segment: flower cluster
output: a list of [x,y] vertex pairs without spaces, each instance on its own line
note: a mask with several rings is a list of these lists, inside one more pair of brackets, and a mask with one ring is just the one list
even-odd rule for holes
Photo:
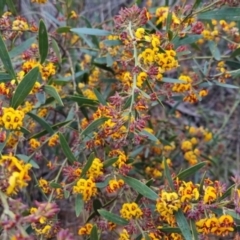
[[73,188],[73,193],[76,194],[81,194],[84,201],[89,201],[91,197],[96,195],[97,194],[97,190],[95,182],[91,179],[82,179],[82,178],[78,180],[76,184]]
[[133,219],[137,219],[141,218],[141,217],[143,214],[142,210],[141,210],[137,204],[133,202],[134,203],[127,203],[123,204],[122,209],[121,207],[120,213],[122,217],[128,220]]

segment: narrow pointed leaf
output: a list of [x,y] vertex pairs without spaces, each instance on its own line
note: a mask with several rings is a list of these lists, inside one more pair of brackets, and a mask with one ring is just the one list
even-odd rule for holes
[[170,172],[169,167],[167,163],[166,159],[164,159],[164,172],[165,178],[166,178],[168,182],[170,187],[171,187],[172,190],[174,190],[174,186],[172,178]]
[[181,230],[179,228],[175,227],[176,228],[172,227],[163,227],[159,228],[160,230],[160,231],[168,233],[181,233]]
[[34,160],[23,154],[18,154],[16,155],[18,159],[22,160],[26,163],[30,163],[31,164],[33,168],[39,169],[40,167],[39,166]]
[[15,15],[17,15],[17,13],[13,0],[6,0],[6,3],[8,7],[9,8],[11,13]]
[[103,162],[103,165],[105,168],[111,166],[116,162],[118,161],[118,157],[116,157],[108,159]]
[[84,177],[87,172],[91,166],[93,161],[95,157],[95,155],[96,154],[92,153],[87,160],[87,162],[84,167],[82,171],[80,178],[81,176],[81,178]]
[[128,224],[128,221],[123,218],[119,217],[119,215],[114,214],[103,209],[101,209],[97,211],[99,212],[98,213],[107,220],[114,223],[118,225],[122,225],[123,226]]
[[9,53],[10,58],[14,58],[14,57],[18,56],[28,49],[29,49],[29,48],[34,41],[35,41],[36,37],[34,37],[36,36],[32,37],[23,42],[19,45],[12,49]]
[[45,86],[44,87],[44,91],[48,94],[53,97],[60,106],[64,106],[60,96],[59,95],[57,91],[53,86],[47,85]]
[[202,163],[199,163],[187,169],[180,172],[177,176],[177,178],[180,178],[178,179],[183,180],[190,176],[194,174],[199,170],[204,167],[206,163],[204,162],[200,162]]
[[222,60],[221,59],[221,54],[218,47],[217,48],[217,43],[213,42],[214,41],[209,41],[208,46],[209,44],[209,48],[213,57],[218,61]]
[[[143,196],[142,194],[138,194],[137,198],[136,198],[135,202],[138,203]],[[153,182],[153,179],[152,179],[148,180],[148,182],[146,184],[146,186],[150,187]]]
[[8,73],[0,72],[0,83],[3,82],[7,82],[11,80],[12,80],[12,78]]
[[0,33],[0,57],[4,66],[6,70],[10,75],[13,78],[11,79],[15,79],[16,77],[12,64],[11,60],[9,56],[8,51],[1,35]]
[[238,7],[224,7],[226,8],[217,9],[219,8],[213,9],[215,10],[205,12],[198,14],[198,19],[207,20],[213,20],[211,19],[221,20],[223,19],[227,21],[240,21],[240,15],[239,13],[240,11]]
[[107,105],[106,101],[102,94],[95,88],[93,90],[95,94],[96,95],[99,102],[103,105]]
[[73,100],[71,101],[77,102],[79,106],[86,105],[95,105],[99,104],[99,102],[95,100],[86,98],[87,97],[77,96],[69,96],[68,99]]
[[158,140],[158,138],[156,136],[149,132],[145,130],[142,130],[139,134],[143,136],[149,137],[148,138],[148,139],[154,142],[157,142]]
[[72,28],[71,31],[77,34],[85,34],[89,35],[102,36],[106,36],[111,34],[111,32],[101,29],[87,28]]
[[75,199],[75,209],[76,217],[79,217],[84,207],[84,202],[81,195],[79,194],[78,194]]
[[189,225],[186,218],[185,217],[181,209],[179,211],[175,213],[175,217],[177,222],[177,226],[178,225],[185,240],[192,240],[192,236]]
[[91,133],[100,126],[106,121],[110,118],[104,117],[97,119],[91,123],[82,131],[82,135],[85,136]]
[[17,87],[15,92],[12,98],[11,105],[11,107],[15,108],[15,109],[24,102],[25,99],[31,91],[34,85],[37,80],[39,73],[39,69],[40,68],[36,67],[31,70],[31,71],[27,73]]
[[152,200],[157,200],[159,197],[154,191],[143,183],[138,180],[134,178],[121,176],[125,183],[134,189],[134,190],[143,195],[143,196]]
[[229,196],[231,196],[233,189],[236,185],[234,184],[230,186],[225,192],[218,200],[220,202]]
[[54,131],[48,123],[42,118],[33,113],[29,112],[28,115],[37,122],[51,134],[54,134]]
[[60,133],[59,134],[60,144],[62,148],[63,152],[68,159],[71,164],[75,162],[76,160],[76,159],[71,150],[64,136]]
[[57,58],[60,63],[62,62],[62,58],[60,49],[57,42],[53,39],[51,40],[52,42],[52,47],[55,53]]
[[48,33],[45,25],[43,21],[44,20],[40,20],[39,26],[38,37],[39,48],[40,60],[41,65],[46,60],[48,53]]
[[98,233],[96,225],[94,225],[91,231],[90,236],[90,240],[98,240],[99,238],[98,237]]

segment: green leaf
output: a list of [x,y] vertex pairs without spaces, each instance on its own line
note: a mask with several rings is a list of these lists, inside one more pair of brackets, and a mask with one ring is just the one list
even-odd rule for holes
[[53,134],[54,134],[54,131],[48,123],[42,118],[33,113],[29,112],[27,114],[33,119],[40,124],[40,126],[44,127],[47,131],[48,133]]
[[191,36],[187,36],[183,38],[179,38],[179,37],[174,38],[173,43],[175,46],[175,48],[179,47],[179,46],[192,44],[196,42],[203,37],[200,35],[189,35]]
[[52,38],[51,42],[52,40],[52,47],[55,53],[58,60],[58,62],[62,63],[60,62],[62,62],[62,58],[60,49],[57,42]]
[[81,135],[85,136],[91,133],[100,126],[106,121],[110,118],[104,117],[97,119],[91,123],[82,131]]
[[75,209],[76,217],[79,217],[84,207],[84,202],[81,195],[79,194],[78,193],[75,199]]
[[8,51],[4,42],[0,33],[0,57],[4,66],[6,70],[10,75],[13,78],[11,79],[16,79],[16,77],[12,64],[11,60],[9,56]]
[[103,105],[107,105],[107,103],[105,99],[101,93],[95,88],[93,90],[99,102]]
[[125,183],[131,187],[136,191],[141,194],[145,197],[155,201],[156,200],[160,197],[150,188],[143,183],[138,180],[134,178],[121,176]]
[[94,105],[98,105],[99,103],[98,101],[91,99],[85,98],[87,97],[77,96],[68,96],[67,98],[73,101],[78,103],[79,106],[86,105],[92,105],[90,106]]
[[6,0],[2,0],[1,2],[0,0],[0,18],[4,12],[4,8],[6,3]]
[[29,48],[34,41],[35,41],[36,37],[34,37],[36,36],[32,37],[23,42],[19,45],[12,49],[9,53],[10,58],[13,58],[20,55],[22,53],[28,49],[29,49]]
[[[136,198],[135,202],[138,203],[143,196],[142,194],[138,194],[137,198]],[[146,184],[147,187],[150,187],[153,182],[153,179],[151,179],[147,181]]]
[[231,54],[231,58],[233,58],[240,55],[240,48],[238,48]]
[[192,175],[195,174],[195,173],[206,165],[206,162],[201,162],[187,169],[180,172],[176,177],[176,178],[180,178],[178,179],[183,180]]
[[185,240],[192,240],[192,236],[191,234],[189,225],[186,218],[185,217],[181,209],[179,210],[177,210],[179,211],[175,213],[175,217],[177,222],[177,226],[178,225]]
[[107,53],[106,58],[107,67],[111,67],[112,66],[114,61],[112,57],[109,53]]
[[194,2],[192,9],[194,9],[198,8],[198,7],[202,1],[203,0],[195,0],[195,4]]
[[172,190],[174,190],[174,186],[172,178],[170,172],[169,167],[165,158],[164,158],[163,162],[164,160],[164,174],[168,182],[170,187],[171,187]]
[[62,188],[62,185],[58,183],[54,182],[52,182],[49,184],[51,188],[56,188],[54,189],[61,188]]
[[[92,37],[92,41],[97,48],[99,48],[99,42],[97,37],[93,35]],[[80,17],[85,21],[87,29],[88,28],[92,28],[92,26],[89,20],[86,18],[82,16]]]
[[198,234],[195,222],[196,221],[190,220],[191,231],[193,235],[193,240],[198,240],[199,238],[198,239]]
[[102,36],[106,36],[111,34],[111,32],[101,29],[87,28],[73,28],[69,31],[71,31],[77,34],[85,34],[89,35]]
[[49,85],[45,85],[44,87],[44,91],[48,94],[53,97],[60,106],[64,106],[60,96],[59,95],[57,91],[54,87]]
[[94,59],[94,63],[101,64],[107,64],[107,58],[105,57],[99,57]]
[[9,74],[2,72],[0,72],[0,83],[3,82],[7,82],[11,80],[12,80],[12,78]]
[[86,163],[83,169],[82,170],[82,174],[81,172],[80,178],[84,177],[87,172],[91,166],[93,162],[93,161],[95,158],[95,154],[93,153],[91,154],[90,154],[89,158],[88,158]]
[[44,20],[40,20],[38,34],[39,51],[40,57],[40,61],[41,65],[46,59],[48,55],[48,33],[45,25],[43,21]]
[[233,188],[237,185],[234,184],[230,186],[221,197],[219,197],[218,201],[220,202],[232,194],[232,192]]
[[59,133],[60,144],[62,148],[63,152],[68,159],[71,164],[75,162],[76,161],[77,161],[70,148],[65,138],[62,133]]
[[10,11],[13,15],[17,15],[17,12],[14,4],[12,0],[6,0],[6,3],[8,7],[10,10]]
[[163,227],[159,228],[160,231],[168,233],[181,233],[181,230],[179,228],[175,227],[176,228],[172,227]]
[[210,20],[214,19],[219,20],[223,20],[221,19],[228,21],[240,21],[240,8],[236,7],[227,7],[219,9],[218,8],[214,10],[205,12],[203,13],[198,14],[198,19],[203,20]]
[[104,40],[103,43],[108,46],[111,47],[120,45],[123,43],[119,40]]
[[64,190],[64,198],[67,199],[68,199],[70,195],[70,191],[66,190]]
[[158,138],[156,136],[149,132],[145,130],[142,130],[139,134],[142,136],[147,136],[149,140],[154,141],[152,142],[157,142],[158,140]]
[[17,87],[15,92],[12,98],[11,104],[11,108],[12,107],[15,109],[24,102],[25,99],[31,91],[34,85],[37,80],[39,73],[39,69],[40,68],[36,67],[30,70],[24,77]]
[[56,32],[59,33],[66,33],[70,32],[71,28],[72,27],[66,26],[62,27],[60,27],[56,29]]
[[94,225],[91,231],[90,236],[90,240],[98,240],[99,238],[98,237],[98,233],[96,225]]
[[223,83],[221,83],[216,80],[212,81],[216,84],[215,85],[222,87],[229,88],[238,89],[239,87],[234,85]]
[[208,46],[209,44],[209,48],[213,57],[217,60],[220,61],[221,59],[221,54],[218,48],[216,43],[212,41],[209,41]]
[[106,168],[113,165],[116,161],[117,163],[118,157],[115,157],[113,158],[108,159],[103,162],[103,166]]
[[168,12],[166,23],[166,31],[168,32],[170,29],[172,22],[172,13],[170,12]]
[[103,208],[103,206],[100,200],[98,199],[94,199],[93,202],[93,209],[96,214],[99,215],[98,210],[102,208]]
[[[59,82],[57,81],[62,82],[68,82],[72,80],[72,76],[65,77],[61,76],[59,76],[58,79],[55,79],[54,82]],[[79,71],[75,73],[74,77],[77,78],[89,72],[88,70],[82,70],[84,71]]]
[[[53,125],[51,126],[53,130],[57,130],[57,129],[70,123],[71,122],[69,119],[68,121],[64,121]],[[32,138],[39,138],[47,134],[48,132],[45,130],[42,131],[33,135],[28,138],[28,140]]]
[[183,81],[177,79],[164,77],[162,80],[162,82],[171,83],[183,83]]
[[120,225],[124,226],[128,224],[128,221],[123,218],[119,217],[119,215],[114,214],[103,209],[99,209],[101,210],[98,210],[98,213],[107,220],[114,223],[118,225]]
[[40,167],[39,166],[33,159],[29,158],[30,157],[23,154],[18,154],[16,155],[18,159],[23,160],[23,162],[28,163],[30,163],[31,164],[33,168],[39,169]]

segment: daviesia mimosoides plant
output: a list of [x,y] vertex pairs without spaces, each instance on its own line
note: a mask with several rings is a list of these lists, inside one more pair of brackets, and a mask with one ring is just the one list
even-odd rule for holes
[[[213,86],[237,89],[237,78],[240,72],[230,64],[232,59],[239,63],[240,48],[239,17],[240,8],[238,1],[226,0],[210,1],[205,4],[198,0],[192,5],[181,3],[172,7],[166,5],[153,7],[151,1],[147,1],[146,7],[141,8],[136,5],[121,9],[112,20],[113,26],[101,23],[99,28],[94,28],[91,22],[74,11],[76,2],[56,3],[57,10],[61,9],[60,26],[52,28],[42,19],[36,22],[14,13],[14,4],[7,5],[11,12],[2,3],[0,21],[0,94],[0,172],[0,201],[3,209],[1,215],[1,239],[19,240],[42,239],[105,239],[109,237],[120,240],[135,239],[169,239],[177,240],[206,239],[213,236],[239,239],[238,227],[240,208],[240,178],[232,175],[230,187],[213,173],[214,159],[222,157],[223,151],[220,135],[223,127],[218,130],[186,120],[184,113],[197,117],[196,113],[178,107],[179,103],[184,106],[197,105],[210,94]],[[30,4],[46,4],[46,0],[35,0]],[[78,27],[80,18],[88,27]]]

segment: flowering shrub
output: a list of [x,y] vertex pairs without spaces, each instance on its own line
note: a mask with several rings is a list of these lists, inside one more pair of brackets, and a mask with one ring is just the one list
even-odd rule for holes
[[[45,19],[35,22],[17,14],[12,0],[1,3],[0,68],[0,151],[0,200],[2,208],[1,219],[1,239],[19,240],[42,239],[70,240],[75,239],[144,239],[148,240],[167,239],[207,239],[213,237],[239,238],[238,229],[240,209],[240,183],[239,172],[226,172],[228,183],[213,171],[222,167],[215,160],[224,158],[223,129],[239,104],[238,98],[221,128],[213,124],[196,123],[183,114],[198,118],[204,113],[191,111],[193,105],[198,106],[214,93],[213,89],[222,87],[236,91],[240,74],[240,32],[239,1],[222,0],[201,2],[197,0],[192,5],[154,6],[149,0],[142,9],[136,5],[121,9],[110,24],[100,24],[97,29],[86,19],[74,11],[74,3],[56,3],[56,8],[63,11],[59,21],[62,25],[55,28],[46,24]],[[31,0],[32,5],[46,4],[48,0]],[[87,27],[79,27],[78,19],[84,20]],[[6,11],[7,5],[11,11]]]

